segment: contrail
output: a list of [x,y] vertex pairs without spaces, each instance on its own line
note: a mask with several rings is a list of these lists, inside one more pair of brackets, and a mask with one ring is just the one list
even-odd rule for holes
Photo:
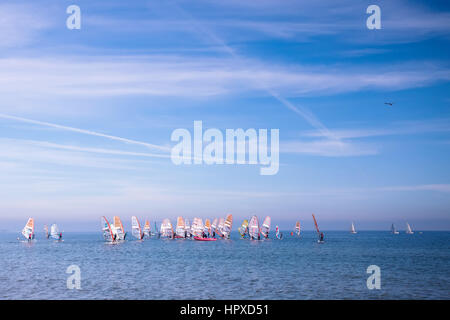
[[[305,120],[312,126],[316,129],[320,131],[322,135],[334,141],[340,142],[342,141],[338,137],[328,130],[326,126],[315,116],[307,109],[300,106],[296,106],[290,102],[285,98],[281,97],[278,93],[271,89],[265,84],[258,81],[257,84],[274,98],[287,108],[299,115]],[[186,16],[190,20],[193,25],[195,29],[204,34],[221,47],[233,57],[236,61],[241,62],[242,60],[239,56],[234,49],[227,45],[225,41],[209,30],[205,28],[189,13],[174,2],[170,1],[170,2],[182,15]]]
[[81,129],[57,124],[39,121],[20,117],[4,114],[0,113],[0,118],[4,118],[38,125],[50,127],[59,129],[69,131],[95,136],[106,138],[112,140],[123,142],[128,144],[132,144],[144,146],[152,149],[156,149],[164,151],[170,151],[170,148],[158,145],[143,142],[115,136],[100,133],[88,130]]

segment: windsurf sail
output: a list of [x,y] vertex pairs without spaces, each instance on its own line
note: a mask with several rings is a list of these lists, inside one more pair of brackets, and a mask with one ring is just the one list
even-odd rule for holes
[[161,237],[172,238],[173,238],[174,233],[173,231],[173,227],[169,219],[164,219],[161,225],[160,232]]
[[240,227],[239,226],[238,230],[242,238],[244,238],[246,235],[248,231],[248,225],[249,223],[247,219],[245,219],[242,223]]
[[406,223],[406,233],[409,234],[413,234],[414,233],[411,228],[409,224],[410,223]]
[[30,240],[34,239],[34,220],[33,218],[29,218],[26,225],[25,226],[22,231],[22,235],[28,240]]
[[232,226],[233,218],[231,214],[227,215],[225,220],[224,222],[223,231],[222,229],[222,234],[224,238],[230,238],[230,234],[232,229]]
[[216,218],[215,217],[211,225],[211,232],[215,232],[217,227],[218,219]]
[[185,230],[186,232],[185,226],[185,222],[183,218],[184,217],[179,216],[177,219],[177,223],[175,232],[178,237],[183,237],[183,239],[186,235]]
[[205,222],[204,226],[205,232],[208,236],[211,235],[211,224],[210,219],[206,219]]
[[119,217],[118,216],[114,216],[113,218],[114,224],[113,232],[116,237],[115,241],[116,240],[125,240],[126,234],[123,227],[122,223]]
[[301,232],[301,225],[299,221],[297,221],[295,225],[295,232],[297,236],[300,236]]
[[277,224],[276,228],[276,232],[275,235],[276,233],[276,238],[278,239],[282,239],[282,233],[281,233],[279,228]]
[[62,237],[62,233],[60,233],[60,232],[57,225],[52,223],[51,228],[50,234],[53,239],[60,240]]
[[142,231],[140,223],[137,217],[136,216],[132,216],[131,218],[132,222],[132,235],[136,238],[140,240],[142,240],[144,235],[143,231]]
[[147,220],[146,220],[143,231],[143,235],[149,237],[151,236],[151,229],[150,222]]
[[197,237],[202,237],[204,231],[204,227],[203,222],[201,218],[194,218],[192,225],[192,234]]
[[357,233],[355,229],[354,223],[352,222],[351,226],[350,233],[355,234]]
[[185,228],[187,236],[187,237],[191,237],[192,236],[192,232],[190,222],[188,219],[185,219]]
[[44,225],[44,229],[45,237],[48,239],[50,235],[49,233],[48,226],[46,225]]
[[102,228],[103,236],[106,241],[113,241],[114,239],[114,235],[111,226],[106,218],[106,217],[103,216],[102,219]]
[[315,218],[314,214],[312,214],[314,221],[315,225],[319,238],[318,242],[321,242],[319,243],[323,242],[323,233],[320,232],[317,222]]
[[222,218],[220,218],[216,229],[216,233],[220,236],[222,237],[223,236],[223,232],[224,224],[225,220]]
[[160,235],[160,231],[158,229],[156,222],[154,223],[155,231],[154,235],[155,235],[159,237]]
[[399,233],[396,229],[393,223],[391,226],[391,232],[394,234],[399,234]]
[[248,227],[248,232],[251,239],[259,239],[260,237],[260,231],[258,218],[254,215],[250,220]]
[[271,219],[270,216],[267,216],[264,220],[260,231],[263,236],[263,237],[268,238],[269,236],[270,227],[271,223]]

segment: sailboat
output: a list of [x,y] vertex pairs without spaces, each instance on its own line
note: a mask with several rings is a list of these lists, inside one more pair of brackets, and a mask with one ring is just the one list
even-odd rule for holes
[[278,225],[276,227],[276,233],[275,231],[276,238],[280,240],[282,239],[283,235],[280,231]]
[[192,228],[192,233],[194,237],[203,237],[204,229],[203,221],[201,218],[197,218],[197,217],[193,219]]
[[297,236],[300,236],[301,234],[301,226],[299,221],[297,221],[295,225],[295,231],[294,231]]
[[230,238],[230,234],[231,234],[233,218],[231,214],[228,214],[225,219],[223,228],[222,230],[222,234],[223,238],[228,239]]
[[132,222],[132,235],[139,240],[143,240],[144,236],[144,232],[142,231],[141,226],[137,217],[136,216],[132,216],[131,218]]
[[46,239],[49,239],[50,235],[49,233],[48,226],[46,225],[44,225],[44,231]]
[[212,237],[215,237],[216,232],[217,228],[218,219],[216,218],[215,217],[212,223],[211,222],[211,227]]
[[216,233],[221,237],[223,237],[224,222],[225,222],[224,218],[220,218],[216,229]]
[[144,236],[149,237],[151,236],[151,231],[150,222],[147,220],[146,220],[143,231]]
[[190,222],[188,219],[185,219],[185,223],[186,237],[191,238],[192,236],[192,232]]
[[259,222],[257,216],[254,215],[250,220],[248,230],[249,235],[251,240],[260,240],[260,233]]
[[212,233],[211,232],[211,224],[210,219],[206,219],[205,221],[204,228],[205,234],[209,237],[210,237]]
[[54,239],[59,241],[63,241],[62,238],[62,234],[59,230],[56,224],[52,224],[51,227],[50,236]]
[[179,216],[177,219],[177,223],[175,231],[175,237],[173,238],[185,238],[186,236],[185,222],[183,218],[184,217]]
[[160,238],[161,234],[159,230],[158,229],[156,222],[154,222],[155,232],[151,235],[158,236],[156,237]]
[[399,233],[396,229],[393,223],[391,226],[391,233],[394,234],[399,234]]
[[406,223],[406,234],[413,234],[414,233],[411,228],[409,224],[410,223]]
[[114,216],[113,219],[113,226],[111,226],[112,228],[114,239],[117,241],[124,241],[126,237],[127,233],[124,230],[123,225],[119,217],[118,216]]
[[271,223],[271,220],[270,216],[267,216],[264,220],[261,229],[261,233],[263,237],[267,239],[269,236],[270,227]]
[[356,234],[357,233],[355,229],[354,223],[352,221],[350,232],[352,234]]
[[160,237],[164,238],[173,239],[174,236],[173,227],[169,219],[164,219],[161,225],[160,230]]
[[25,226],[22,231],[22,235],[29,241],[33,240],[35,238],[34,229],[34,220],[33,218],[29,218],[26,225]]
[[315,225],[319,238],[317,242],[320,243],[324,243],[324,238],[323,233],[321,233],[318,227],[317,221],[316,220],[314,214],[312,214],[312,215]]
[[245,238],[245,237],[248,232],[248,225],[249,223],[247,219],[245,219],[242,223],[240,227],[239,226],[238,230],[240,234],[241,238]]
[[105,216],[103,216],[102,219],[102,230],[103,236],[106,242],[107,241],[111,243],[116,241],[113,233],[112,228]]

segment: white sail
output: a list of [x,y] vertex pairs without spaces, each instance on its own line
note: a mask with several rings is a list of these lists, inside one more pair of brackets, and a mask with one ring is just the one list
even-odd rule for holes
[[203,222],[201,218],[194,218],[192,225],[192,234],[197,237],[201,237],[204,231],[204,227]]
[[178,237],[182,237],[184,238],[186,234],[185,221],[181,216],[177,218],[177,223],[175,233]]
[[263,236],[263,237],[268,238],[270,229],[271,221],[271,219],[268,215],[264,220],[260,231]]
[[391,226],[391,230],[392,234],[399,234],[399,233],[396,229],[393,223]]
[[164,219],[161,225],[160,232],[161,237],[172,238],[173,238],[174,231],[173,233],[173,227],[169,219]]
[[113,241],[114,237],[111,226],[106,218],[106,217],[103,216],[102,219],[102,228],[103,236],[106,241]]
[[252,217],[250,220],[248,227],[248,232],[250,236],[251,239],[259,239],[260,231],[258,218],[256,216],[252,216]]
[[357,233],[355,229],[354,223],[352,222],[351,226],[351,230],[349,231],[353,234],[356,234]]
[[151,231],[150,222],[147,220],[145,223],[143,230],[143,234],[147,237],[150,237],[151,235]]
[[51,227],[51,229],[50,234],[53,239],[55,239],[60,240],[62,236],[56,224],[52,224]]
[[406,223],[406,233],[409,234],[413,234],[414,233],[411,228],[409,224],[410,223]]
[[26,225],[25,226],[22,231],[22,235],[28,240],[34,239],[34,220],[33,218],[29,218]]
[[230,238],[230,236],[232,228],[233,216],[230,214],[226,216],[223,226],[222,230],[222,234],[224,238]]
[[185,219],[185,228],[187,235],[187,237],[191,237],[192,236],[192,232],[190,222],[188,219]]
[[132,216],[132,235],[136,238],[140,240],[143,239],[143,235],[144,235],[141,228],[138,218],[136,216]]

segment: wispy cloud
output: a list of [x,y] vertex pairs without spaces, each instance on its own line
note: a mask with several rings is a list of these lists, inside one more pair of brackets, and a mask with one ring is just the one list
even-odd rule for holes
[[168,151],[171,149],[168,147],[162,146],[135,140],[125,138],[101,133],[93,131],[71,127],[52,123],[46,122],[9,115],[0,113],[0,118],[18,121],[43,126],[50,127],[62,130],[75,132],[88,135],[100,137],[112,140],[119,141],[124,143],[137,145],[144,146],[148,148]]

